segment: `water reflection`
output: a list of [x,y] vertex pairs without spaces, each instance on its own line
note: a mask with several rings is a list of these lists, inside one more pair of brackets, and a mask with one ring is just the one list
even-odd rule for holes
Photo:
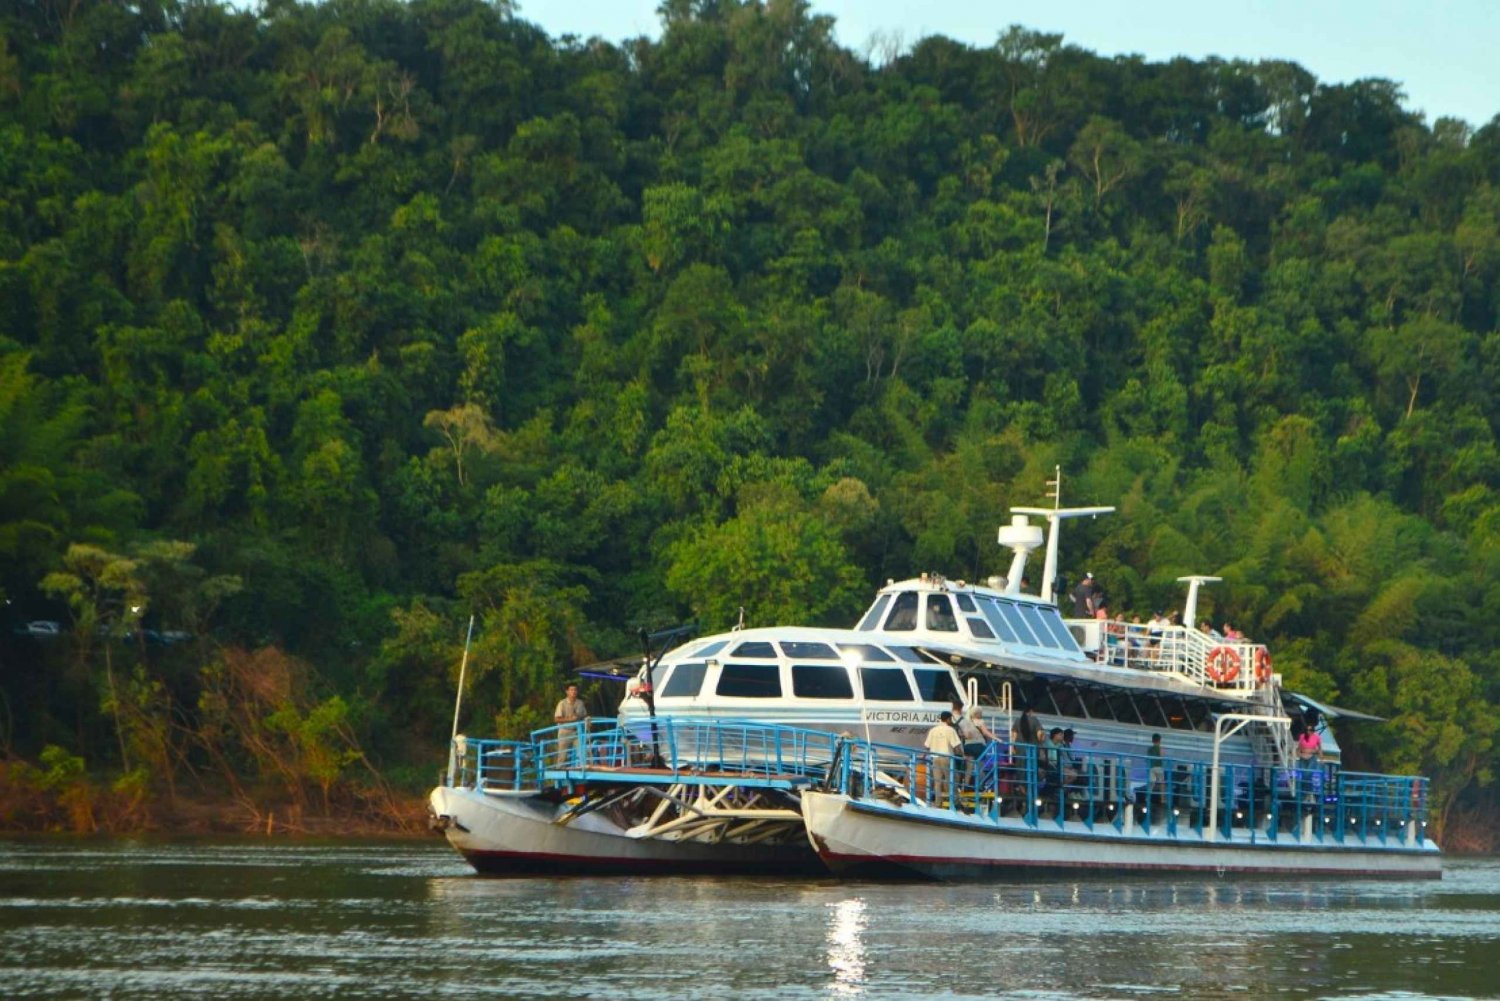
[[827,963],[834,976],[829,992],[843,997],[854,997],[863,994],[865,970],[865,951],[862,939],[865,923],[865,902],[858,897],[843,900],[831,906],[831,914],[827,936]]
[[1374,994],[1493,996],[1492,972],[1500,957],[1500,862],[1454,863],[1442,883],[1236,882],[1232,880],[1082,880],[991,885],[868,884],[754,879],[478,879],[440,844],[336,845],[0,842],[0,997],[230,998],[549,997],[607,996],[622,1001],[719,994],[749,999],[986,996],[992,997],[1279,996],[1294,998]]

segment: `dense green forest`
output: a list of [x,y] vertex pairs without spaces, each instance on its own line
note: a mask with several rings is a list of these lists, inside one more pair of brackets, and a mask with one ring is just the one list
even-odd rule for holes
[[[232,797],[234,818],[399,812],[442,763],[467,617],[477,615],[466,730],[516,732],[540,723],[577,665],[634,649],[636,632],[686,620],[852,624],[879,581],[930,570],[972,579],[1005,569],[994,533],[1010,505],[1042,502],[1054,465],[1068,473],[1065,501],[1121,507],[1064,538],[1067,572],[1099,574],[1115,608],[1143,614],[1181,602],[1179,574],[1220,573],[1211,611],[1269,645],[1293,688],[1391,719],[1341,732],[1350,764],[1433,775],[1451,843],[1483,846],[1500,818],[1493,786],[1500,687],[1500,123],[1425,122],[1386,79],[1327,85],[1294,63],[1106,58],[1017,26],[983,49],[932,36],[903,51],[853,53],[802,0],[664,0],[660,40],[550,39],[504,0],[267,0],[253,12],[209,0],[13,0],[0,8],[0,593],[0,826],[156,827],[194,798]],[[25,634],[35,619],[62,623],[59,635]]]

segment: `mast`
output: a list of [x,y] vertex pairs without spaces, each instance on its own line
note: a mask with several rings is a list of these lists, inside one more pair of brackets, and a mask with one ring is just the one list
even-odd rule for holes
[[[1059,466],[1055,466],[1055,480],[1048,481],[1054,505],[1053,509],[1022,507],[1014,507],[1010,509],[1014,517],[1010,528],[1014,529],[1027,524],[1025,516],[1043,517],[1049,523],[1046,535],[1046,549],[1042,585],[1038,593],[1044,600],[1056,603],[1054,588],[1057,573],[1058,551],[1061,521],[1073,518],[1112,513],[1116,510],[1113,506],[1066,508],[1060,506],[1062,474]],[[1029,552],[1012,546],[1016,550],[1008,593],[1019,593],[1019,579]],[[1000,543],[1007,546],[1006,530],[1002,528]]]
[[462,659],[455,706],[455,710],[452,731],[450,739],[450,751],[448,767],[447,783],[450,787],[454,784],[456,773],[456,747],[462,699],[466,678],[466,667],[469,654],[475,616],[471,614],[468,627]]
[[1184,626],[1189,629],[1195,628],[1199,591],[1202,584],[1222,581],[1222,577],[1214,576],[1192,575],[1177,578],[1178,582],[1189,583],[1189,588],[1184,611]]

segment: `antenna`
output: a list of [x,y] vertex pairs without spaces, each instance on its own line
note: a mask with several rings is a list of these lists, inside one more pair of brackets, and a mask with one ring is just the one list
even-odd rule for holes
[[1184,626],[1189,629],[1196,627],[1197,608],[1199,591],[1202,584],[1222,581],[1222,577],[1212,576],[1192,575],[1177,578],[1177,582],[1184,582],[1189,584],[1188,595],[1184,610]]
[[1044,600],[1055,602],[1056,597],[1053,593],[1053,584],[1057,571],[1059,531],[1061,521],[1066,519],[1112,513],[1116,510],[1112,505],[1103,507],[1063,508],[1052,509],[1015,507],[1011,508],[1013,515],[1032,515],[1045,518],[1049,525],[1046,541],[1046,550],[1042,589],[1039,593]]
[[[1046,550],[1042,584],[1039,594],[1043,600],[1055,603],[1057,598],[1054,592],[1057,570],[1060,524],[1064,519],[1112,513],[1116,510],[1113,506],[1099,507],[1061,508],[1061,498],[1063,477],[1060,465],[1055,465],[1054,478],[1046,482],[1050,489],[1047,495],[1054,503],[1053,509],[1018,507],[1011,507],[1012,515],[1031,515],[1047,519]],[[1019,575],[1024,569],[1026,554],[1017,548],[1012,564],[1011,581],[1019,581]],[[1024,519],[1013,518],[1013,525],[1019,521],[1024,523]],[[1003,537],[1001,543],[1006,544]]]

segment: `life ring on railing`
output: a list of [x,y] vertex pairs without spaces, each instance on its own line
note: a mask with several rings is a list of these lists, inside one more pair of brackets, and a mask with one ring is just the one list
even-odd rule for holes
[[1268,649],[1260,646],[1256,651],[1254,657],[1254,675],[1257,685],[1263,686],[1271,681],[1272,673],[1272,659]]
[[1205,673],[1214,682],[1223,684],[1234,681],[1239,675],[1242,663],[1240,655],[1230,647],[1222,646],[1211,649],[1205,660]]

